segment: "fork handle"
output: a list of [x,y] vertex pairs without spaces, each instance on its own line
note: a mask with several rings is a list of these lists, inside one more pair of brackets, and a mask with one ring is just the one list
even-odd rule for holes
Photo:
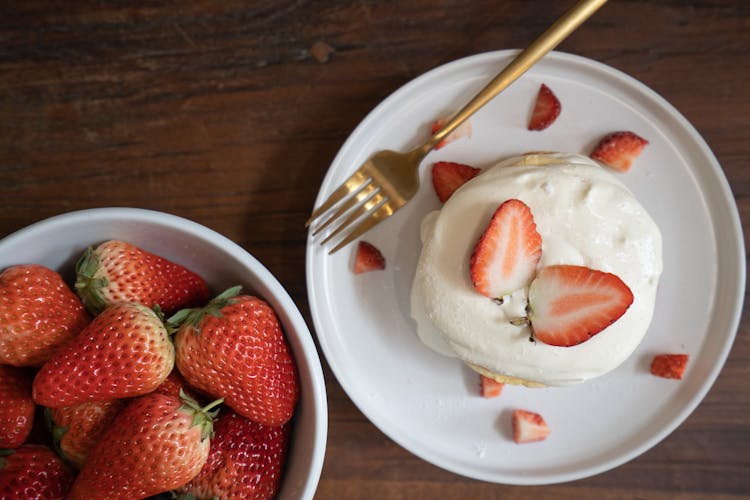
[[608,0],[581,0],[555,22],[531,44],[521,52],[469,102],[423,145],[418,150],[424,156],[462,123],[518,78],[569,35],[604,4]]

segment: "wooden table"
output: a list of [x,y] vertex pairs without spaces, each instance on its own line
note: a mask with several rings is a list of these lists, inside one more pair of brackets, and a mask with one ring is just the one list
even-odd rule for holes
[[[305,221],[327,168],[348,134],[377,103],[407,81],[447,61],[480,52],[525,46],[572,2],[508,0],[377,2],[315,1],[58,2],[50,0],[5,0],[0,10],[0,237],[49,216],[89,207],[130,206],[161,210],[194,220],[230,237],[262,261],[287,289],[312,327],[305,288]],[[747,498],[750,491],[750,321],[744,313],[735,344],[722,373],[701,405],[678,429],[656,447],[621,467],[585,480],[544,487],[501,486],[467,479],[428,464],[392,442],[360,413],[325,366],[330,416],[328,448],[318,492],[318,498],[556,498]],[[731,185],[742,217],[750,216],[750,91],[750,4],[744,0],[707,0],[611,1],[559,49],[591,58],[631,74],[669,100],[702,134],[718,158]]]

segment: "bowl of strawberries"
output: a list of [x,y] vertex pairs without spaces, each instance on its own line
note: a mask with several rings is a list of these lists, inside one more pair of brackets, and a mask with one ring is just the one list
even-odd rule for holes
[[261,263],[229,239],[197,223],[165,213],[133,208],[102,208],[67,213],[34,224],[0,240],[0,498],[102,498],[312,498],[320,476],[327,437],[327,410],[324,380],[316,348],[301,314],[281,285]]

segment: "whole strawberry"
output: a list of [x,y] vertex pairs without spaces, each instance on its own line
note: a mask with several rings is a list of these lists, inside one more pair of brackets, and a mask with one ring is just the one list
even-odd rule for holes
[[230,411],[223,411],[214,424],[214,435],[212,439],[208,459],[198,476],[185,486],[179,489],[179,493],[191,494],[197,498],[219,498],[223,500],[268,499],[274,498],[278,491],[286,458],[290,427],[286,424],[281,426],[267,426],[254,422]]
[[82,466],[88,455],[104,432],[122,409],[127,404],[127,400],[113,400],[109,401],[86,402],[77,405],[53,409],[46,409],[56,447],[64,459],[79,470]]
[[35,409],[35,405],[32,399],[31,392],[32,377],[30,372],[23,368],[0,365],[0,448],[16,448],[25,442],[32,429]]
[[208,457],[214,412],[209,411],[219,400],[202,409],[189,398],[181,399],[154,393],[133,400],[119,413],[90,454],[74,483],[69,496],[70,500],[127,499],[143,498],[184,486],[200,472]]
[[278,320],[272,308],[264,300],[248,295],[238,295],[241,287],[233,287],[221,294],[202,309],[180,311],[169,320],[169,324],[182,324],[175,337],[176,365],[189,384],[216,397],[223,397],[226,404],[240,414],[257,422],[267,425],[281,425],[291,418],[299,393],[296,367]]
[[76,405],[87,401],[101,401],[134,397],[152,392],[164,381],[174,367],[174,347],[163,322],[154,311],[142,305],[133,303],[123,303],[108,308],[95,318],[85,330],[58,351],[38,372],[33,383],[33,399],[38,404],[53,408]]
[[60,500],[65,499],[74,477],[57,455],[45,446],[28,444],[14,450],[0,450],[0,499],[10,499]]
[[75,288],[86,306],[94,315],[111,305],[124,302],[138,302],[150,307],[159,306],[167,315],[181,308],[202,306],[209,299],[210,293],[208,286],[202,278],[184,267],[126,242],[111,239],[95,248],[88,248],[80,258],[76,267],[77,279]]
[[91,321],[80,300],[66,284],[58,273],[41,265],[32,264],[9,267],[0,274],[0,364],[38,367],[50,358],[59,346],[80,332]]

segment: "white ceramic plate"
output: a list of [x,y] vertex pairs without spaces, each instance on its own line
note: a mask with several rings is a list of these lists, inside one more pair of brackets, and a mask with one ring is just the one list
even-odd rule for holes
[[[413,453],[442,468],[476,479],[511,484],[540,484],[568,481],[599,473],[630,460],[659,442],[680,424],[700,402],[716,378],[730,350],[738,324],[744,292],[745,266],[741,227],[729,186],[715,157],[697,132],[672,106],[641,83],[605,65],[574,56],[553,52],[471,118],[473,135],[432,153],[421,166],[421,191],[403,210],[368,233],[365,238],[380,248],[387,260],[387,270],[359,275],[351,273],[355,244],[329,257],[312,237],[308,237],[307,274],[311,310],[320,345],[337,379],[362,412],[389,437]],[[410,288],[420,250],[419,226],[424,215],[440,206],[431,186],[429,167],[436,160],[456,161],[486,168],[502,158],[532,150],[552,150],[588,153],[604,134],[616,130],[632,130],[651,141],[628,174],[618,174],[657,221],[664,239],[664,272],[659,286],[655,316],[643,343],[625,363],[609,374],[576,387],[537,389],[507,386],[499,398],[486,400],[478,396],[477,376],[460,362],[431,352],[418,341],[410,314]],[[459,60],[438,68],[405,85],[377,107],[353,132],[335,159],[321,187],[316,206],[365,159],[377,149],[407,150],[427,138],[432,120],[455,111],[512,58],[513,51],[499,51]],[[515,407],[541,412],[553,432],[545,442],[517,446],[511,439],[510,414]],[[530,133],[525,127],[540,83],[548,84],[562,102],[562,113],[550,129]],[[683,381],[662,379],[649,374],[650,357],[660,352],[686,352],[691,358]]]

